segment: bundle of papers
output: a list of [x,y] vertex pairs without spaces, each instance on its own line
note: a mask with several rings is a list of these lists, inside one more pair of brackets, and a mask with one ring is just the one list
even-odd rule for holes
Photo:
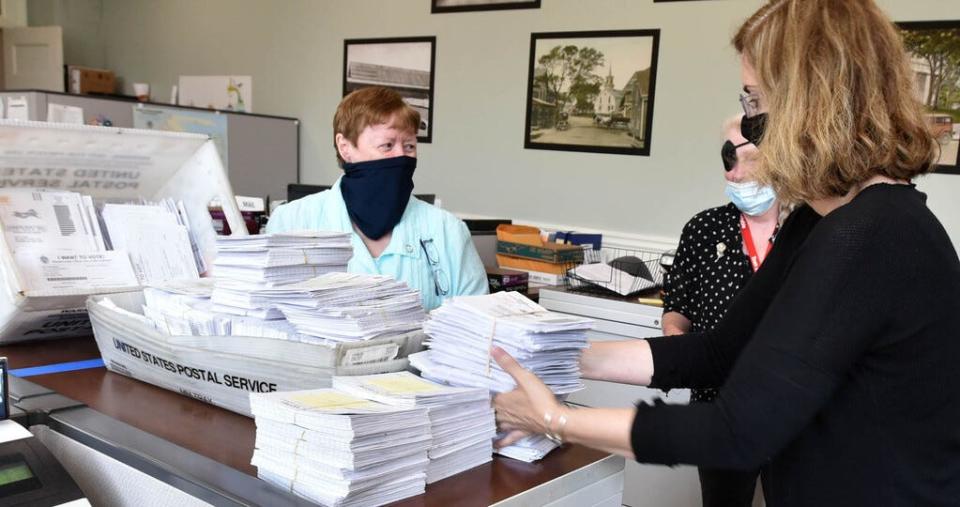
[[586,332],[592,328],[593,321],[585,318],[551,312],[515,292],[501,292],[482,296],[465,296],[453,298],[432,313],[423,328],[428,336],[428,351],[417,354],[415,366],[428,377],[439,379],[451,385],[485,387],[494,392],[505,392],[515,388],[514,380],[491,359],[490,350],[493,345],[499,346],[508,352],[523,366],[534,373],[558,395],[568,394],[582,389],[579,368],[579,357],[582,350],[588,346]]
[[266,300],[255,295],[256,291],[307,280],[324,274],[345,271],[352,254],[350,235],[346,233],[330,232],[296,232],[280,234],[268,234],[244,237],[222,237],[217,239],[218,254],[214,262],[216,286],[212,299],[216,311],[262,319],[280,319],[284,316]]
[[316,337],[329,343],[364,341],[374,338],[400,334],[421,328],[425,315],[418,292],[411,289],[405,284],[387,276],[343,273],[331,273],[304,282],[250,291],[245,296],[247,305],[279,310],[294,327],[299,334]]
[[[612,291],[622,296],[627,296],[645,290],[653,288],[659,285],[658,278],[648,270],[640,276],[623,269],[621,264],[594,263],[581,265],[573,269],[569,273],[573,280],[579,282],[604,288]],[[658,263],[652,263],[658,272],[660,268]]]
[[0,220],[3,224],[4,234],[8,247],[15,252],[27,250],[42,250],[46,252],[82,252],[87,253],[107,251],[101,231],[95,208],[91,197],[72,192],[18,189],[5,188],[0,190]]
[[172,282],[143,289],[144,300],[143,311],[145,317],[151,321],[156,328],[170,335],[191,336],[222,336],[231,334],[231,321],[228,315],[213,312],[210,298],[213,287],[212,279],[199,279],[199,280]]
[[168,200],[158,204],[118,204],[108,203],[103,206],[102,217],[112,249],[127,251],[140,285],[145,285],[174,280],[196,280],[204,269],[203,262],[196,242],[192,237],[182,206]]
[[427,483],[429,484],[488,462],[492,459],[492,440],[496,433],[494,415],[490,402],[489,391],[484,388],[462,388],[447,386],[432,382],[407,372],[399,372],[378,375],[358,376],[333,376],[333,388],[354,395],[386,404],[403,407],[428,407],[432,440],[428,455],[430,460],[426,471]]
[[332,389],[313,390],[250,395],[251,408],[257,425],[255,450],[251,463],[258,468],[258,476],[264,480],[293,493],[326,506],[358,506],[381,505],[419,494],[424,493],[429,449],[431,443],[430,426],[426,408],[402,408],[381,404]]
[[[538,376],[556,395],[564,395],[581,389],[579,358],[581,351],[588,346],[586,332],[594,325],[590,319],[550,312],[515,292],[502,292],[483,296],[465,296],[453,298],[431,314],[431,318],[424,324],[429,350],[411,355],[410,362],[426,378],[455,386],[481,387],[497,393],[513,390],[515,382],[490,356],[491,347],[496,345],[506,350],[523,366]],[[557,445],[538,436],[525,439],[497,452],[520,459],[539,459]]]
[[0,220],[3,224],[5,240],[13,253],[25,291],[36,294],[128,288],[170,280],[198,278],[205,269],[198,245],[190,230],[183,204],[169,199],[155,204],[106,204],[99,216],[92,197],[72,192],[16,189],[0,189]]

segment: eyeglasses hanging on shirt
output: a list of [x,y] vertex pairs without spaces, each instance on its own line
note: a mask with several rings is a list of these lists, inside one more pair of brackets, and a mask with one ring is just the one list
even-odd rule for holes
[[449,280],[445,272],[440,268],[439,257],[439,253],[433,239],[420,239],[420,245],[424,252],[431,269],[435,287],[435,294],[438,296],[446,296],[449,292]]

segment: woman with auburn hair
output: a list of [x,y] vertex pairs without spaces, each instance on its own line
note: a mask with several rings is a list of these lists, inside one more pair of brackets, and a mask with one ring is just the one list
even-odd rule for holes
[[733,42],[742,57],[745,120],[740,124],[744,137],[760,147],[755,179],[772,186],[779,198],[799,204],[778,232],[777,244],[713,331],[644,340],[593,343],[580,359],[584,377],[664,388],[720,388],[714,402],[688,405],[639,405],[634,409],[571,409],[558,403],[546,386],[499,348],[492,351],[500,366],[514,376],[519,388],[494,398],[500,428],[514,431],[502,444],[530,431],[628,456],[642,462],[747,469],[761,466],[765,497],[770,506],[957,505],[960,491],[960,262],[947,234],[911,181],[931,169],[937,150],[911,89],[912,75],[898,32],[872,0],[778,0],[769,2],[743,24]]
[[405,102],[397,91],[385,87],[369,86],[352,92],[340,102],[333,119],[333,142],[338,163],[343,173],[330,189],[279,206],[272,214],[265,232],[276,233],[309,230],[349,232],[354,253],[348,264],[348,272],[391,276],[418,291],[424,308],[429,311],[439,307],[444,300],[457,296],[486,294],[488,290],[486,274],[466,225],[452,214],[412,196],[414,174],[417,164],[417,133],[420,122],[420,114]]

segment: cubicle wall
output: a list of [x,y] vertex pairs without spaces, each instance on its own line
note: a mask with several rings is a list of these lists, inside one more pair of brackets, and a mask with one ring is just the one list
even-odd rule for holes
[[[102,124],[106,119],[114,127],[135,128],[134,108],[151,108],[180,111],[198,118],[209,117],[211,124],[223,124],[221,118],[225,118],[227,151],[225,159],[225,166],[235,194],[247,196],[268,197],[272,200],[286,199],[287,183],[299,183],[299,119],[244,113],[216,111],[154,103],[140,103],[131,99],[85,96],[39,91],[9,91],[0,93],[5,105],[9,97],[27,99],[29,120],[47,121],[48,104],[78,107],[83,110],[84,124]],[[5,108],[1,108],[0,113],[5,113]]]

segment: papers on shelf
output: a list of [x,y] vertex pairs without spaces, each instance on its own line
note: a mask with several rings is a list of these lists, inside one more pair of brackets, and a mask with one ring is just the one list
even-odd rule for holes
[[626,296],[637,292],[655,287],[657,283],[652,280],[634,275],[605,263],[582,264],[571,270],[570,274],[580,281],[595,285],[614,291],[622,296]]
[[258,476],[268,482],[312,501],[331,506],[379,505],[424,493],[429,448],[431,441],[429,417],[425,408],[402,408],[381,404],[332,389],[262,394],[250,394],[250,404],[257,426],[255,451],[251,463],[258,468]]

